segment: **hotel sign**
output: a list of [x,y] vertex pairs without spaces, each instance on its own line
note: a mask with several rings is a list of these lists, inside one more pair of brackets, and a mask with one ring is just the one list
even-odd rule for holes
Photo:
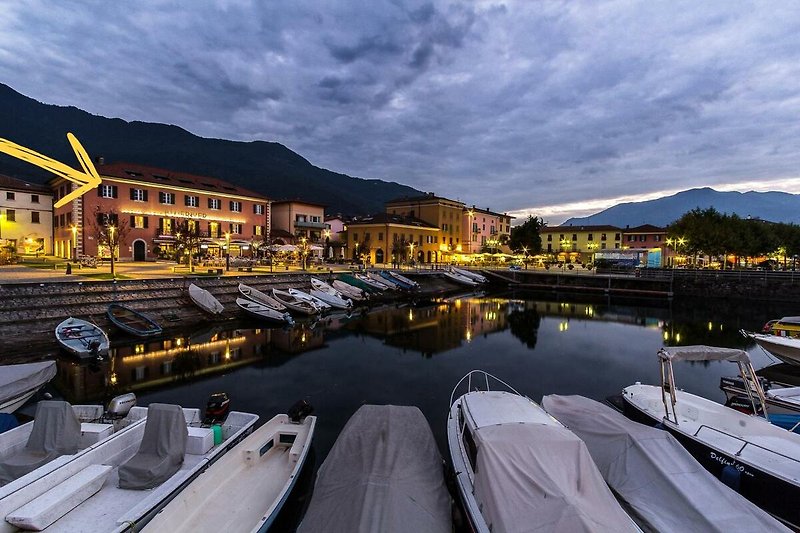
[[[123,209],[120,211],[124,214],[146,216],[151,216],[167,218],[174,218],[195,219],[204,220],[210,218],[207,213],[188,211],[161,211],[163,212]],[[211,219],[215,221],[238,223],[243,224],[247,222],[242,219],[228,219],[215,217]]]
[[84,172],[74,169],[60,162],[38,153],[30,149],[4,139],[0,138],[0,152],[32,164],[65,179],[78,184],[77,188],[53,204],[55,208],[63,206],[100,185],[101,179],[97,171],[87,153],[76,137],[71,133],[67,133],[67,138]]

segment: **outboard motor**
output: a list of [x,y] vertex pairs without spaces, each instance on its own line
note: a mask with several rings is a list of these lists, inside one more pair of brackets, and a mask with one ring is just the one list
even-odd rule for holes
[[304,400],[300,400],[290,407],[287,413],[288,417],[294,423],[299,423],[306,417],[313,413],[314,409],[312,405],[308,401]]
[[103,417],[108,420],[118,420],[126,417],[132,408],[136,405],[137,399],[134,393],[128,393],[113,398],[109,403]]
[[230,399],[226,392],[219,392],[217,393],[213,393],[208,399],[205,412],[204,424],[208,425],[222,423],[227,417],[230,410]]

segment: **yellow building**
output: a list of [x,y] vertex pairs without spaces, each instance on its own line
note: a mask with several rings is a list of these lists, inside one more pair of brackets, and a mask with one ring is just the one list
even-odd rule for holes
[[404,216],[419,219],[440,230],[438,245],[431,253],[429,258],[426,250],[426,262],[449,262],[453,255],[466,250],[462,243],[462,228],[465,203],[436,196],[432,193],[420,196],[396,199],[386,203],[386,210],[387,214]]
[[417,218],[381,213],[352,221],[347,225],[345,241],[349,257],[358,262],[366,262],[370,264],[382,264],[387,263],[398,264],[408,262],[412,257],[417,263],[435,261],[440,243],[439,228]]
[[621,245],[622,230],[614,226],[606,225],[597,225],[571,226],[561,226],[545,227],[540,230],[543,253],[550,255],[557,261],[575,263],[579,262],[584,263],[592,262],[594,254],[603,250],[620,249]]

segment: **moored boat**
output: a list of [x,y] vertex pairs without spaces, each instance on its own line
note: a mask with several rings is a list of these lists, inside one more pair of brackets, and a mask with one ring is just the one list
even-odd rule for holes
[[700,465],[684,447],[668,432],[632,421],[610,407],[585,397],[549,395],[543,398],[542,405],[547,412],[565,425],[583,441],[606,482],[646,526],[653,531],[702,531],[724,533],[731,531],[788,531],[780,522],[719,481]]
[[68,352],[82,359],[87,358],[99,358],[108,354],[110,342],[106,333],[97,325],[81,319],[70,317],[59,324],[55,329],[56,338],[60,345]]
[[419,289],[420,287],[419,283],[407,277],[402,275],[398,272],[393,270],[386,270],[391,276],[399,281],[408,285],[414,290]]
[[412,290],[416,288],[413,284],[405,282],[394,276],[392,272],[386,270],[382,270],[377,273],[384,280],[389,283],[394,284],[397,288],[408,291]]
[[272,308],[278,311],[286,311],[287,307],[282,303],[273,297],[263,292],[239,282],[238,289],[240,294],[258,303]]
[[157,335],[162,333],[162,328],[156,321],[142,313],[123,305],[117,303],[113,303],[108,306],[107,315],[110,321],[119,328],[126,332],[136,336],[144,337]]
[[766,399],[747,353],[742,350],[701,346],[663,347],[658,354],[662,370],[662,386],[635,384],[623,389],[623,412],[630,418],[651,425],[659,424],[674,435],[699,462],[716,477],[722,479],[746,498],[792,527],[800,527],[800,450],[800,435],[773,425],[760,416],[750,415],[678,389],[675,385],[672,365],[674,361],[729,361],[737,364],[751,400],[753,413],[757,411],[756,404],[765,405]]
[[55,361],[44,361],[41,362],[0,366],[0,413],[13,413],[26,402],[42,387],[56,375],[57,370]]
[[272,294],[275,299],[292,311],[307,315],[313,315],[319,313],[320,309],[314,304],[296,297],[289,292],[278,289],[272,289]]
[[441,273],[446,277],[459,284],[472,287],[477,286],[478,282],[466,276],[462,275],[450,270],[442,270]]
[[48,528],[73,532],[118,532],[138,530],[198,475],[221,456],[241,437],[250,432],[258,417],[252,414],[231,412],[221,426],[222,442],[215,440],[213,427],[201,427],[200,411],[196,409],[182,409],[178,405],[152,404],[147,409],[144,423],[135,424],[111,438],[94,445],[87,452],[69,457],[51,472],[39,476],[0,499],[0,512],[6,519],[0,523],[0,533],[10,533],[18,528],[41,530]]
[[381,532],[398,533],[405,532],[448,533],[452,531],[450,498],[444,480],[442,459],[430,428],[423,414],[417,407],[362,405],[347,422],[318,472],[311,502],[297,531],[301,533],[328,531],[362,533]]
[[[473,530],[480,533],[495,531],[640,531],[616,500],[592,460],[583,442],[534,402],[500,380],[482,371],[472,371],[462,378],[452,392],[447,427],[447,435],[458,491]],[[490,380],[506,389],[490,391]],[[466,393],[456,398],[456,392],[465,385]],[[477,386],[485,386],[485,390],[477,390]]]
[[187,486],[148,523],[143,531],[196,532],[265,532],[270,528],[292,489],[306,460],[312,441],[316,420],[314,416],[292,419],[287,414],[279,414],[249,435]]
[[294,324],[294,320],[288,312],[281,312],[262,304],[243,298],[236,298],[236,305],[246,313],[251,316],[258,319],[280,324],[290,325]]
[[224,310],[224,306],[208,291],[199,287],[193,283],[189,285],[188,292],[191,299],[194,303],[204,311],[212,315],[220,315]]
[[357,301],[363,301],[369,298],[368,293],[363,289],[337,279],[332,282],[333,288],[350,298]]
[[340,297],[321,290],[312,289],[309,294],[313,297],[324,302],[333,308],[346,310],[352,308],[353,302],[348,298]]
[[354,275],[346,274],[340,274],[338,280],[349,285],[356,287],[362,290],[367,294],[379,292],[383,290],[367,283],[363,280]]
[[329,284],[315,277],[311,276],[310,279],[312,289],[328,293],[341,299],[345,299],[346,297],[343,293],[335,288]]
[[741,333],[754,341],[763,349],[784,362],[796,365],[800,365],[800,337],[781,336],[770,334],[762,334],[749,332],[742,330]]
[[367,285],[373,290],[381,292],[391,289],[394,286],[391,286],[387,283],[374,279],[370,276],[366,274],[362,273],[354,273],[353,276],[358,280],[363,283]]
[[800,316],[788,316],[777,319],[768,321],[764,326],[762,332],[779,336],[792,337],[800,337]]
[[298,289],[294,288],[290,288],[287,292],[294,297],[301,300],[305,301],[314,305],[321,311],[326,311],[330,310],[333,306],[317,297]]
[[488,283],[488,279],[484,276],[475,272],[469,270],[457,268],[458,267],[451,266],[451,270],[459,275],[464,276],[473,280],[479,283]]
[[54,470],[69,458],[87,451],[93,446],[142,421],[146,410],[132,411],[136,401],[135,394],[129,393],[113,398],[105,411],[102,405],[72,405],[62,401],[41,401],[36,404],[36,411],[33,420],[0,434],[0,500],[35,479]]

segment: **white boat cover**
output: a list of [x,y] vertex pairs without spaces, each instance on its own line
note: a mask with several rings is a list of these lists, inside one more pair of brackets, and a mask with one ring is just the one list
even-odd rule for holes
[[154,403],[149,405],[144,433],[139,449],[135,455],[119,467],[119,487],[123,489],[135,489],[140,490],[156,487],[168,479],[178,471],[183,463],[188,437],[186,422],[182,407],[175,405]]
[[373,533],[371,532],[448,533],[452,531],[450,498],[444,483],[442,461],[429,425],[420,410],[415,407],[364,405],[350,418],[318,472],[311,502],[297,533],[313,533],[324,531]]
[[0,366],[0,403],[18,396],[26,392],[39,387],[53,378],[56,374],[56,365],[55,360],[35,363]]
[[474,486],[475,499],[481,504],[483,516],[492,533],[512,532],[557,531],[574,533],[638,531],[636,526],[617,502],[594,464],[584,443],[574,434],[560,425],[527,423],[485,426],[476,430],[477,458]]
[[694,345],[690,346],[668,347],[662,348],[659,352],[660,359],[675,361],[725,361],[749,363],[750,359],[746,351],[738,349],[706,346],[702,345]]
[[28,473],[62,455],[69,455],[74,454],[78,451],[81,435],[81,424],[72,407],[69,403],[62,401],[40,401],[37,405],[32,429],[25,447],[21,450],[0,463],[0,485],[6,484]]
[[765,512],[719,481],[696,461],[692,456],[669,432],[634,422],[611,408],[586,397],[549,395],[542,399],[543,407],[582,439],[606,481],[640,518],[656,531],[738,532],[789,531]]
[[212,314],[221,314],[224,310],[224,306],[208,291],[199,287],[194,284],[189,284],[189,295],[194,302],[203,309]]

